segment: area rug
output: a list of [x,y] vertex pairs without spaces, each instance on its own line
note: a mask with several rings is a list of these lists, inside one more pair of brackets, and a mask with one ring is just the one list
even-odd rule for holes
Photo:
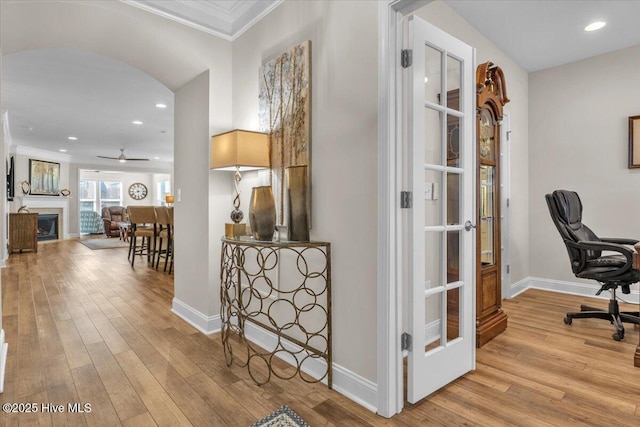
[[127,248],[130,244],[121,240],[117,238],[98,238],[96,239],[84,240],[80,240],[80,243],[92,250],[108,249],[119,248]]
[[259,421],[253,424],[251,427],[311,427],[302,418],[287,406],[282,406],[281,408]]

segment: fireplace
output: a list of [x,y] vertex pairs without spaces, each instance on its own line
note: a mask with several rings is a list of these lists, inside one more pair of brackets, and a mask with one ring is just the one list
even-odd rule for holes
[[58,214],[38,214],[38,241],[57,240],[59,232],[58,231]]

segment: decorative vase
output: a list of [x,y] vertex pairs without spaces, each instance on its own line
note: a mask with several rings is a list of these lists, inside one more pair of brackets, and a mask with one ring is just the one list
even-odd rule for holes
[[256,240],[265,241],[271,241],[275,232],[276,220],[276,213],[275,202],[271,186],[261,186],[257,187],[253,187],[250,201],[249,214],[249,220],[253,236]]
[[293,166],[285,168],[287,196],[287,236],[289,241],[309,241],[309,200],[308,169],[306,165],[301,166]]

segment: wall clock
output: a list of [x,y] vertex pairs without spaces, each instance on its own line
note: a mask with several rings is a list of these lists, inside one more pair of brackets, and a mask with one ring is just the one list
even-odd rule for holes
[[128,190],[129,196],[135,200],[140,200],[144,199],[147,195],[147,191],[148,192],[147,188],[144,184],[140,183],[135,183],[130,186]]

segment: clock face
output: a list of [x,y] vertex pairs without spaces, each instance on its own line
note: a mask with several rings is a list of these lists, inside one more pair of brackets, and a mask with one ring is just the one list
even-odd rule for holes
[[135,200],[140,200],[144,199],[147,195],[147,188],[144,184],[140,183],[135,183],[130,186],[128,191],[131,198]]

